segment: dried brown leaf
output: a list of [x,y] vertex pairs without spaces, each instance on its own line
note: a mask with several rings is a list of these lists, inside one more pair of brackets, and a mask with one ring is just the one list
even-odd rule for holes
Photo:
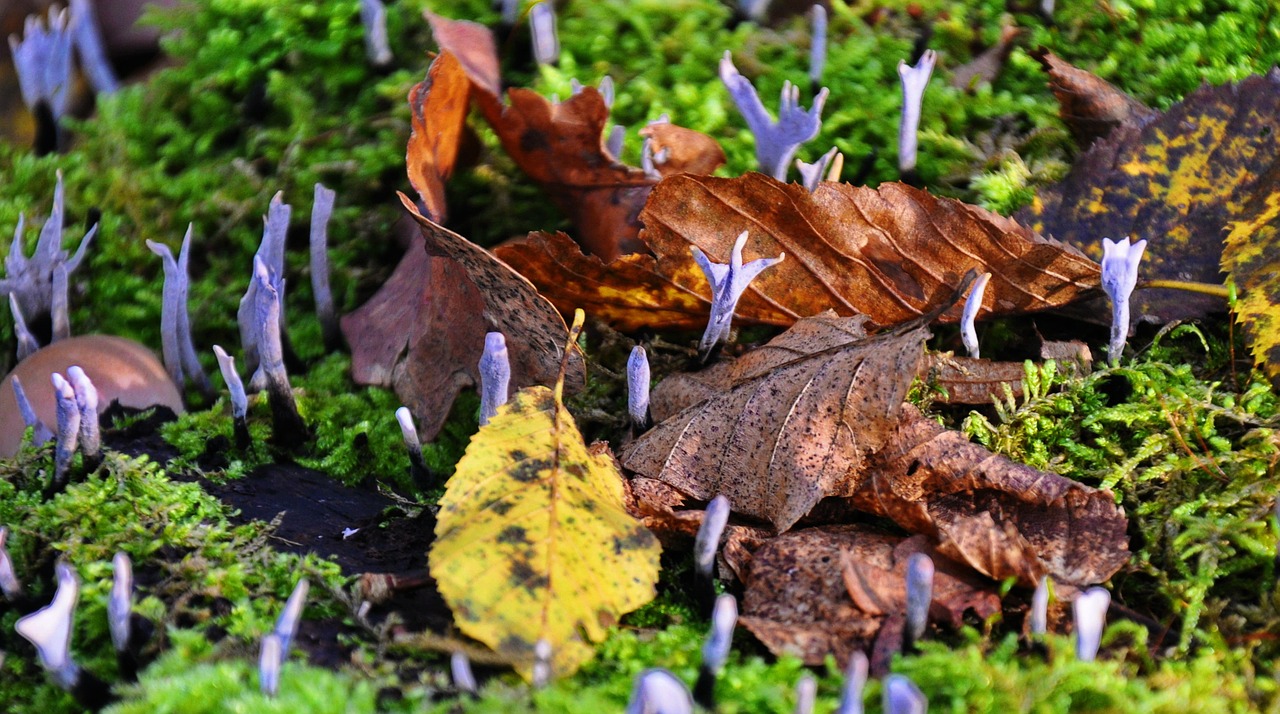
[[1086,148],[1098,139],[1106,137],[1115,128],[1123,124],[1141,124],[1157,113],[1111,84],[1091,73],[1071,65],[1047,50],[1041,49],[1033,55],[1050,75],[1049,85],[1060,105],[1060,115],[1079,145]]
[[935,397],[936,402],[951,404],[990,405],[993,399],[1004,399],[1007,393],[1019,399],[1023,392],[1023,381],[1026,375],[1026,366],[1020,362],[1003,362],[931,353],[925,357],[921,375],[928,385],[940,390]]
[[899,427],[873,459],[859,491],[849,500],[853,508],[888,517],[907,530],[928,535],[939,543],[939,551],[997,580],[1015,576],[1023,585],[1033,586],[1041,575],[1048,574],[1057,582],[1083,586],[1107,581],[1128,559],[1125,515],[1109,491],[1097,489],[1011,461],[969,441],[960,433],[947,430],[909,405],[903,405]]
[[644,434],[624,450],[621,462],[632,472],[662,481],[703,502],[721,493],[729,499],[735,512],[769,521],[779,533],[787,530],[825,496],[852,494],[868,456],[878,450],[895,427],[902,400],[922,358],[925,329],[853,343],[847,342],[848,330],[861,330],[862,318],[843,318],[851,327],[844,331],[831,326],[838,318],[805,324],[785,347],[805,355],[757,374],[747,368],[727,391],[681,411]]
[[645,126],[639,131],[639,135],[650,140],[652,153],[656,156],[665,153],[665,161],[659,163],[655,160],[656,169],[664,177],[682,173],[709,175],[726,162],[725,153],[717,141],[708,135],[666,122]]
[[410,181],[426,207],[428,216],[441,224],[446,221],[445,182],[454,169],[467,115],[470,81],[455,56],[446,50],[433,61],[424,80],[410,89],[409,100],[412,117],[412,131],[407,148],[406,163]]

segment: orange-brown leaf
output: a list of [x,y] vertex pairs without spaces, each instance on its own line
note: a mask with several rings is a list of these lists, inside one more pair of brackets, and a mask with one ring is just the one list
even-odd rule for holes
[[412,116],[412,132],[407,146],[406,163],[410,182],[424,203],[429,217],[442,224],[446,219],[445,181],[452,173],[457,157],[468,108],[468,100],[471,84],[457,58],[446,50],[433,61],[424,80],[410,89],[409,100]]
[[648,125],[639,131],[639,135],[650,140],[652,153],[656,156],[665,152],[665,160],[659,163],[655,160],[656,169],[664,177],[682,173],[709,175],[726,162],[726,157],[722,148],[714,138],[702,133],[666,122]]
[[1105,137],[1116,127],[1126,123],[1139,124],[1154,116],[1156,112],[1096,75],[1071,65],[1047,50],[1042,50],[1034,54],[1049,74],[1049,85],[1059,103],[1061,117],[1080,146],[1087,147],[1096,140]]
[[497,50],[492,32],[484,25],[470,21],[449,19],[424,10],[424,16],[430,25],[433,36],[442,53],[447,51],[456,57],[478,94],[498,100],[501,94],[501,78]]

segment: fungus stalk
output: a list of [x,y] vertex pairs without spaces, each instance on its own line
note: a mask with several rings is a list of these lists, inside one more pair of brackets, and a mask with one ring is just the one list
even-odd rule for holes
[[925,714],[928,710],[928,702],[926,697],[916,685],[906,676],[898,674],[892,674],[884,679],[882,691],[882,707],[884,714]]
[[23,250],[24,219],[20,215],[9,252],[4,261],[5,277],[0,280],[0,294],[8,294],[15,303],[28,326],[47,318],[56,324],[52,331],[55,337],[69,335],[69,325],[66,318],[67,297],[66,292],[67,279],[81,264],[88,246],[99,229],[96,224],[85,233],[73,256],[62,248],[65,193],[62,174],[58,171],[51,212],[41,229],[34,252],[28,259]]
[[704,612],[709,612],[716,600],[716,596],[714,584],[715,560],[731,509],[729,499],[723,495],[718,495],[707,504],[702,523],[695,538],[694,556],[696,596]]
[[0,527],[0,593],[6,601],[12,603],[18,601],[22,596],[22,585],[16,574],[12,560],[7,549],[8,527]]
[[904,61],[899,61],[898,68],[903,96],[903,108],[901,118],[898,144],[899,154],[898,162],[900,173],[905,177],[914,177],[916,168],[917,158],[918,127],[920,122],[923,96],[936,62],[937,54],[932,50],[925,50],[916,66],[907,65]]
[[541,65],[553,65],[557,64],[560,52],[554,8],[551,2],[539,2],[531,7],[529,15],[534,57],[537,63]]
[[259,370],[264,375],[268,400],[272,414],[274,439],[287,448],[295,447],[306,440],[308,431],[306,425],[299,414],[283,361],[280,321],[281,305],[280,295],[275,286],[277,281],[271,271],[261,258],[255,257],[255,282],[257,286],[254,315],[259,339]]
[[1048,576],[1042,576],[1039,580],[1032,596],[1029,627],[1031,637],[1041,637],[1047,634],[1048,614],[1048,606],[1050,598],[1050,580]]
[[797,683],[796,688],[796,706],[794,710],[795,714],[813,714],[817,692],[817,681],[811,673],[805,672]]
[[927,625],[932,595],[935,567],[930,557],[922,553],[913,553],[908,559],[906,573],[906,621],[904,629],[904,651],[913,650],[917,642],[922,639]]
[[199,390],[207,396],[212,394],[211,384],[197,357],[191,331],[188,304],[189,280],[189,257],[193,226],[189,224],[181,245],[179,255],[176,261],[167,245],[147,240],[146,245],[151,251],[162,259],[164,278],[161,319],[162,337],[162,355],[166,368],[174,382],[181,389],[188,379],[195,383]]
[[824,177],[838,152],[838,148],[833,146],[829,151],[824,154],[815,162],[811,164],[797,158],[795,164],[801,176],[801,184],[811,193],[816,192],[819,184],[823,181]]
[[825,7],[820,4],[814,4],[811,9],[812,25],[810,53],[810,63],[809,76],[812,92],[817,93],[820,89],[822,76],[825,66],[827,55],[827,33],[828,19]]
[[854,650],[845,669],[845,680],[842,688],[841,699],[835,714],[863,714],[864,710],[863,701],[863,694],[868,677],[869,663],[865,654],[860,650]]
[[552,647],[549,641],[545,639],[539,639],[534,646],[535,659],[532,667],[531,680],[533,687],[539,689],[544,688],[550,683],[552,675]]
[[694,700],[709,711],[716,711],[715,690],[716,679],[726,663],[732,644],[732,636],[736,625],[738,614],[736,599],[732,595],[725,593],[717,598],[711,616],[711,628],[702,649],[702,661],[694,689]]
[[55,569],[57,586],[53,600],[49,605],[18,620],[15,626],[16,632],[35,646],[41,665],[60,687],[72,694],[79,704],[89,710],[98,711],[111,702],[113,698],[107,685],[100,679],[84,671],[70,658],[70,643],[75,608],[79,593],[79,581],[73,569],[64,562],[59,562]]
[[667,670],[656,668],[643,671],[637,678],[625,712],[629,714],[693,714],[693,704],[686,686],[680,679]]
[[732,61],[730,52],[726,51],[719,67],[720,77],[755,138],[757,159],[761,171],[785,182],[788,168],[799,147],[816,136],[821,126],[821,113],[829,92],[825,87],[816,95],[811,109],[807,111],[799,105],[799,88],[786,81],[781,92],[778,120],[775,122],[764,107],[753,85],[739,73]]
[[650,413],[650,390],[651,374],[646,352],[642,346],[635,345],[628,359],[626,371],[628,396],[628,410],[633,436],[645,431],[653,424]]
[[68,482],[71,465],[77,446],[80,423],[80,414],[73,388],[61,374],[55,373],[50,376],[56,400],[56,418],[57,424],[54,475],[52,485],[55,491],[65,487]]
[[107,601],[108,624],[121,676],[127,681],[137,681],[138,657],[143,645],[150,635],[151,623],[133,610],[134,585],[131,559],[125,552],[117,552],[113,558],[113,584]]
[[976,279],[966,300],[962,315],[961,326],[962,341],[970,357],[976,359],[980,358],[980,352],[975,325],[975,319],[981,308],[987,285],[991,277],[991,272],[985,272]]
[[33,15],[26,18],[21,41],[17,35],[10,35],[9,43],[23,101],[37,119],[36,155],[52,153],[58,150],[60,143],[60,120],[67,112],[70,94],[73,38],[68,28],[69,12],[65,10],[50,12],[47,26],[40,17]]
[[1106,617],[1111,598],[1110,593],[1104,588],[1095,586],[1088,589],[1073,601],[1073,610],[1076,640],[1076,656],[1079,661],[1090,662],[1095,660],[1099,649],[1102,635],[1106,622]]
[[95,92],[101,94],[111,94],[119,89],[119,82],[110,63],[107,59],[102,38],[92,3],[88,0],[70,0],[70,30],[75,48],[79,57],[83,72]]
[[426,464],[423,458],[422,449],[417,430],[410,412],[408,408],[402,406],[396,410],[395,416],[400,428],[403,439],[410,457],[411,465],[411,478],[421,491],[425,492],[435,486],[437,480],[434,473]]
[[[264,219],[264,232],[254,261],[262,260],[270,270],[270,284],[278,295],[279,303],[283,306],[285,285],[283,278],[285,241],[291,214],[291,206],[283,203],[282,192],[278,192],[271,201],[268,212]],[[255,277],[251,278],[249,286],[239,305],[237,318],[241,335],[244,367],[251,376],[248,385],[250,391],[260,391],[265,388],[266,379],[260,366],[260,342],[264,339],[256,313],[259,290],[255,266]],[[282,340],[283,322],[278,320],[277,338]]]
[[102,460],[99,415],[99,394],[93,383],[79,366],[70,366],[67,371],[67,380],[73,389],[79,414],[79,447],[84,457],[86,469],[95,470]]
[[15,294],[11,292],[8,297],[14,324],[14,330],[17,341],[16,359],[20,362],[40,348],[39,344],[28,328]]
[[325,346],[329,351],[337,351],[340,346],[340,332],[329,282],[329,271],[327,241],[327,231],[334,205],[336,193],[317,182],[314,188],[314,197],[310,231],[310,255],[312,288],[315,299],[317,316],[320,322]]
[[498,407],[506,403],[508,399],[511,370],[504,336],[498,332],[490,332],[486,334],[484,351],[479,362],[478,368],[481,380],[481,401],[479,423],[483,427],[496,414]]
[[1130,312],[1129,299],[1136,285],[1138,268],[1148,241],[1142,240],[1131,243],[1127,238],[1123,241],[1113,241],[1103,238],[1103,258],[1101,264],[1101,283],[1112,304],[1112,318],[1108,356],[1112,365],[1118,364],[1127,340],[1130,324]]
[[33,429],[33,445],[39,446],[45,443],[54,436],[47,426],[40,421],[26,396],[25,391],[17,374],[13,374],[10,378],[15,396],[15,401],[25,425]]
[[702,361],[706,362],[717,347],[728,340],[734,311],[738,300],[754,278],[766,269],[784,260],[786,253],[782,253],[776,258],[762,258],[744,264],[742,252],[749,233],[744,230],[735,241],[728,264],[713,263],[696,245],[691,248],[692,255],[712,287],[712,303],[708,325],[699,344]]
[[464,652],[456,651],[451,656],[450,662],[452,679],[456,690],[460,693],[474,697],[477,693],[478,689],[469,659]]
[[228,388],[232,411],[236,444],[239,449],[243,450],[249,447],[251,440],[247,424],[247,396],[242,381],[236,369],[234,358],[227,353],[219,345],[214,345],[213,349],[220,367],[220,371]]
[[386,8],[381,0],[361,0],[360,16],[364,27],[366,56],[368,61],[374,68],[381,69],[389,67],[394,59],[389,46],[386,19]]

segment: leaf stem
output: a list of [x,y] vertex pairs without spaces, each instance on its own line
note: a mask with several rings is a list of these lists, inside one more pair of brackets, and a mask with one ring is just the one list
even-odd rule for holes
[[1180,290],[1219,297],[1225,300],[1229,298],[1229,289],[1227,285],[1163,279],[1141,281],[1137,287],[1146,289],[1153,288],[1164,288]]

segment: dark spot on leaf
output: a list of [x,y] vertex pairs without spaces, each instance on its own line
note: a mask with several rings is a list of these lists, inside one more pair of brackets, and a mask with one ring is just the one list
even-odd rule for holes
[[536,481],[540,478],[543,471],[551,468],[553,464],[548,459],[534,459],[524,461],[520,463],[512,469],[511,476],[517,481],[523,483],[528,483]]
[[545,151],[550,149],[550,145],[544,133],[533,129],[528,129],[520,136],[520,146],[523,152]]
[[497,539],[499,543],[510,544],[519,544],[527,542],[527,533],[525,529],[519,526],[512,526],[505,527],[499,534]]

